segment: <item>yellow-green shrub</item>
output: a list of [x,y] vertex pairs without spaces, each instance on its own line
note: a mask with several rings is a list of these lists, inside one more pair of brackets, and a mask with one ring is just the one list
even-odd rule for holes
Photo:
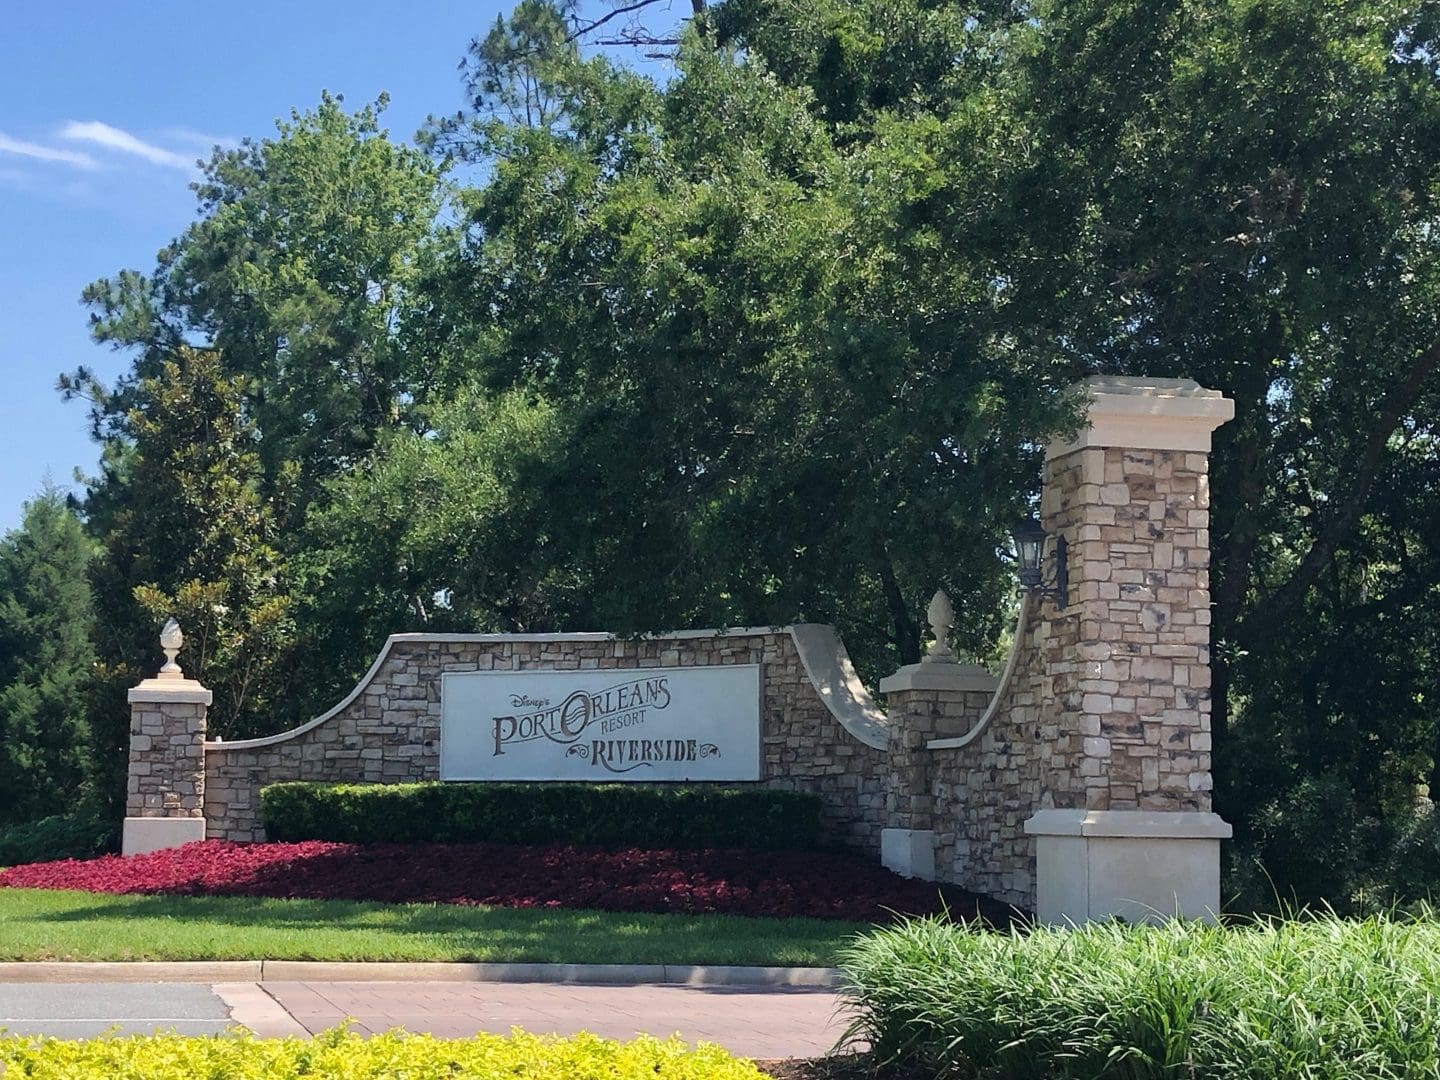
[[584,1033],[571,1038],[532,1035],[517,1030],[507,1037],[483,1034],[470,1039],[450,1040],[395,1031],[368,1038],[337,1028],[306,1042],[298,1039],[266,1040],[243,1034],[197,1037],[158,1035],[73,1041],[34,1037],[0,1038],[0,1076],[22,1076],[41,1080],[179,1080],[222,1077],[226,1080],[275,1080],[300,1076],[326,1080],[356,1080],[385,1077],[391,1080],[518,1080],[761,1080],[762,1075],[753,1065],[709,1044],[690,1049],[680,1041],[641,1037],[625,1044]]

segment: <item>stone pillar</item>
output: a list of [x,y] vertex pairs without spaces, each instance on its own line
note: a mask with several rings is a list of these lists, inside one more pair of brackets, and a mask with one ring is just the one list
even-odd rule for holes
[[127,693],[132,712],[126,811],[122,836],[122,854],[135,855],[205,839],[204,796],[204,745],[207,711],[213,694],[196,681],[185,678],[174,657],[184,642],[178,626],[172,618],[160,636],[167,661],[155,678],[145,680]]
[[1047,532],[1068,537],[1070,600],[1064,611],[1047,602],[1038,617],[1049,621],[1040,659],[1054,695],[1041,709],[1052,716],[1066,752],[1053,755],[1038,810],[1024,826],[1037,840],[1037,914],[1044,922],[1077,922],[1114,915],[1136,920],[1179,914],[1209,918],[1219,911],[1219,843],[1231,828],[1211,812],[1209,517],[1208,459],[1212,431],[1233,416],[1233,402],[1189,380],[1098,378],[1087,382],[1089,423],[1074,440],[1055,442],[1048,450],[1041,510]]
[[881,864],[906,877],[936,880],[934,797],[931,772],[933,756],[926,746],[933,739],[962,735],[978,721],[989,705],[998,681],[981,665],[960,663],[948,645],[948,634],[953,622],[953,609],[944,591],[937,591],[928,612],[935,642],[920,663],[905,666],[880,682],[893,732],[889,746],[892,787],[887,796],[887,825],[881,832]]

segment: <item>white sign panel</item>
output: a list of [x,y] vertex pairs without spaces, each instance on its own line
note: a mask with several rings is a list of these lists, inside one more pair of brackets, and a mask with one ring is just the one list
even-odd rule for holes
[[445,673],[442,678],[441,705],[440,774],[442,780],[712,781],[761,779],[760,670],[758,664],[657,669]]

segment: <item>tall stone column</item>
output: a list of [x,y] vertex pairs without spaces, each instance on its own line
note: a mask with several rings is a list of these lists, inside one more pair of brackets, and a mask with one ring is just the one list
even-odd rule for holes
[[175,658],[184,641],[178,625],[172,618],[161,633],[161,644],[167,660],[155,678],[145,680],[127,693],[132,715],[127,790],[127,806],[122,835],[122,853],[131,856],[205,839],[204,796],[204,743],[208,708],[213,694],[196,681],[186,678]]
[[1233,402],[1189,380],[1100,378],[1088,381],[1088,424],[1074,440],[1057,442],[1048,449],[1041,519],[1049,533],[1069,539],[1069,605],[1043,605],[1048,632],[1034,636],[1052,695],[1040,708],[1066,750],[1051,756],[1039,810],[1026,822],[1026,832],[1036,837],[1037,913],[1044,922],[1082,921],[1117,914],[1134,920],[1180,914],[1205,918],[1219,912],[1219,842],[1232,831],[1211,809],[1209,455],[1212,431],[1233,416]]
[[936,591],[927,613],[935,641],[920,663],[905,666],[880,682],[893,732],[889,746],[891,789],[887,795],[886,825],[881,832],[881,864],[906,877],[936,880],[935,799],[932,782],[933,753],[926,747],[934,739],[962,735],[978,721],[990,703],[998,681],[981,665],[959,662],[947,642],[955,613],[944,591]]

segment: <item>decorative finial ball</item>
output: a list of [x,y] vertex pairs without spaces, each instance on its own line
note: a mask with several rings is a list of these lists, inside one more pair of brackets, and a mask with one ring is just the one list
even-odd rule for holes
[[939,664],[953,662],[955,655],[948,645],[949,632],[954,623],[954,608],[948,596],[943,590],[937,590],[931,600],[927,610],[927,616],[934,639],[922,660]]
[[946,593],[942,590],[937,590],[930,602],[927,612],[927,617],[930,624],[937,632],[937,636],[941,636],[940,628],[947,630],[954,624],[954,611],[952,603]]
[[184,636],[178,621],[172,617],[167,620],[161,631],[160,640],[162,650],[177,651],[183,647],[184,641]]

